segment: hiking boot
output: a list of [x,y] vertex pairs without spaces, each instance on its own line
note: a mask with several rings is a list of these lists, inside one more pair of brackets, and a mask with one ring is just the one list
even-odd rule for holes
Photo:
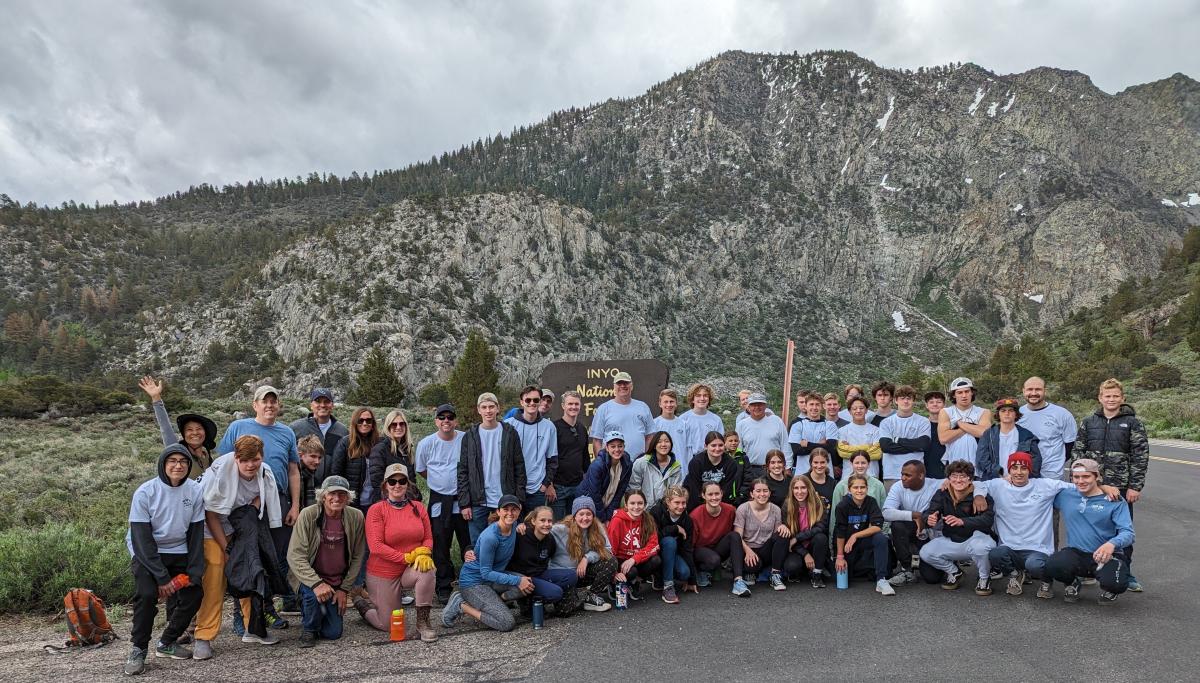
[[739,577],[733,582],[732,591],[731,589],[732,595],[740,597],[750,597],[751,593],[750,589],[744,580]]
[[891,585],[895,587],[915,583],[917,580],[913,572],[906,570],[902,570],[888,580]]
[[138,675],[144,672],[145,666],[146,650],[135,646],[131,650],[126,660],[124,667],[124,673],[128,675]]
[[885,579],[879,579],[876,583],[876,591],[885,596],[895,596],[896,592],[892,585]]
[[1024,572],[1016,572],[1009,577],[1006,592],[1008,595],[1017,596],[1023,594]]
[[980,596],[990,596],[992,593],[992,589],[990,585],[990,578],[983,578],[979,580],[975,589],[975,593]]
[[188,645],[193,643],[194,639],[194,628],[190,627],[186,631],[177,638],[176,643],[180,645]]
[[442,612],[442,623],[447,628],[453,628],[461,617],[462,611],[463,597],[459,591],[453,591]]
[[196,638],[193,653],[193,659],[198,660],[205,660],[210,659],[213,655],[213,651],[211,641]]
[[191,650],[177,643],[172,643],[170,646],[164,645],[160,641],[156,646],[155,653],[155,657],[160,658],[167,658],[179,660],[185,660],[194,658]]
[[431,606],[420,606],[416,608],[417,616],[417,629],[423,642],[435,642],[437,639],[437,635],[433,626],[430,622],[430,616]]
[[770,584],[773,590],[778,591],[783,591],[787,589],[780,572],[771,572],[769,579]]
[[243,635],[241,639],[243,643],[255,643],[263,645],[273,645],[278,643],[279,641],[278,637],[268,634],[264,636],[259,636],[252,633],[248,632]]
[[288,620],[271,611],[264,614],[264,618],[267,628],[273,630],[286,630],[290,625]]
[[961,585],[961,580],[964,573],[960,570],[956,570],[953,572],[946,572],[946,577],[941,586],[944,590],[957,590]]
[[1080,588],[1082,583],[1078,578],[1071,584],[1067,585],[1064,591],[1064,601],[1068,603],[1074,603],[1078,601]]
[[708,572],[698,572],[696,584],[698,587],[705,588],[711,586],[712,582],[712,575]]
[[1113,605],[1117,600],[1117,594],[1107,591],[1101,590],[1097,598],[1097,603],[1100,605]]
[[677,604],[680,602],[675,590],[673,583],[666,583],[662,586],[661,595],[663,602],[670,604]]
[[811,587],[815,589],[824,588],[825,584],[823,579],[823,575],[819,572],[813,572],[810,576],[810,581]]
[[311,648],[315,646],[317,638],[315,632],[304,630],[302,630],[298,645],[301,648]]
[[1052,599],[1054,595],[1052,584],[1051,582],[1042,581],[1036,594],[1037,599]]
[[589,591],[583,603],[583,607],[584,611],[602,612],[610,610],[612,606],[600,596]]

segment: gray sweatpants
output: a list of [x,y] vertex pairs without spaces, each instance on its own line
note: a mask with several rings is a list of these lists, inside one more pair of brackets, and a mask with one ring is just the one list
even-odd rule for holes
[[485,626],[498,631],[505,632],[513,630],[516,624],[514,617],[493,587],[487,584],[483,584],[460,589],[464,601],[468,604],[481,612],[480,620]]
[[988,535],[980,531],[975,531],[970,538],[962,542],[955,542],[944,536],[940,536],[931,540],[920,549],[920,557],[927,563],[944,572],[952,572],[956,570],[955,561],[971,559],[975,564],[980,578],[985,580],[990,573],[990,564],[989,553],[995,546],[994,540]]

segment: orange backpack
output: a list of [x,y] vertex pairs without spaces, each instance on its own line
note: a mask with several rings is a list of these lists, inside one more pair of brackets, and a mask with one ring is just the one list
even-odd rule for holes
[[[67,621],[69,639],[65,642],[65,648],[80,647],[98,647],[106,644],[117,638],[107,618],[104,602],[90,590],[79,588],[73,588],[64,597],[64,604]],[[48,651],[60,651],[64,649],[46,645]]]

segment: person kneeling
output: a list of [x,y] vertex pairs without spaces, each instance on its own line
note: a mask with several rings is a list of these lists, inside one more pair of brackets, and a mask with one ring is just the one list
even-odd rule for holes
[[573,591],[578,579],[575,568],[551,568],[551,560],[557,552],[557,540],[551,532],[554,524],[552,507],[539,505],[526,516],[523,529],[519,528],[515,551],[509,566],[510,570],[530,577],[535,585],[531,599],[541,599],[544,603],[559,604],[566,594]]
[[187,446],[177,443],[164,448],[158,460],[158,475],[139,486],[131,500],[127,541],[135,587],[131,635],[132,647],[124,668],[126,674],[134,675],[142,673],[150,638],[160,599],[173,601],[174,608],[156,646],[155,656],[176,659],[192,659],[192,652],[176,642],[186,629],[199,608],[203,595],[201,585],[204,573],[203,536],[205,512],[199,483],[187,478],[194,461]]
[[696,576],[692,544],[692,539],[695,535],[693,522],[686,510],[688,494],[684,488],[676,485],[667,487],[661,500],[651,508],[650,515],[654,519],[658,529],[662,562],[662,600],[669,604],[677,604],[679,600],[675,588],[677,579],[682,585],[682,592],[699,592],[694,583],[689,583],[690,579]]
[[834,514],[836,551],[835,569],[838,573],[847,572],[850,577],[858,575],[873,575],[876,582],[876,591],[886,596],[895,596],[895,590],[888,582],[889,570],[892,565],[889,539],[882,531],[883,518],[881,509],[873,496],[868,496],[868,475],[856,471],[846,479],[848,493],[836,505]]
[[1046,576],[1066,584],[1064,602],[1077,602],[1082,577],[1096,578],[1101,588],[1098,603],[1105,606],[1115,603],[1118,595],[1126,591],[1131,581],[1126,553],[1135,540],[1130,505],[1123,499],[1108,495],[1100,488],[1100,464],[1093,459],[1078,459],[1071,465],[1071,476],[1076,488],[1059,491],[1053,503],[1060,512],[1067,530],[1068,545],[1050,556],[1046,564]]
[[956,460],[946,466],[948,487],[935,493],[926,512],[926,521],[934,536],[919,552],[921,559],[936,569],[944,572],[946,577],[941,587],[948,590],[956,589],[961,585],[962,573],[955,561],[970,559],[975,563],[978,573],[976,594],[986,596],[991,594],[990,579],[990,552],[996,545],[989,533],[994,521],[993,501],[990,496],[985,497],[987,509],[977,513],[974,504],[974,464],[964,460]]
[[300,647],[313,647],[317,638],[335,640],[341,637],[343,630],[343,617],[348,599],[348,589],[359,574],[365,548],[363,512],[349,505],[351,494],[348,481],[339,475],[325,478],[320,488],[315,491],[315,503],[300,511],[288,547],[289,583],[301,602],[302,622]]
[[[453,592],[442,613],[443,626],[453,628],[463,613],[489,628],[504,632],[514,630],[516,623],[504,600],[534,593],[534,584],[531,578],[506,570],[515,550],[516,540],[515,526],[521,510],[521,503],[515,495],[505,494],[499,498],[493,521],[479,534],[473,551],[467,553],[467,560],[459,572],[459,591]],[[505,591],[504,599],[497,591]]]

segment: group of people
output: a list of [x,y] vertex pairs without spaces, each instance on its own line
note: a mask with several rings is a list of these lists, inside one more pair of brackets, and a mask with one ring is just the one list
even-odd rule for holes
[[[915,413],[916,390],[882,381],[871,388],[871,405],[859,384],[837,394],[802,391],[796,399],[802,415],[786,426],[760,393],[742,392],[733,431],[710,409],[716,394],[709,384],[692,384],[684,398],[690,409],[677,415],[680,396],[670,388],[659,393],[659,416],[633,395],[633,377],[620,371],[613,376],[613,398],[600,405],[587,429],[578,392],[551,393],[531,384],[520,391],[520,405],[504,419],[496,395],[481,393],[476,402],[479,423],[461,432],[454,405],[434,408],[435,431],[413,445],[404,411],[390,410],[380,430],[370,408],[357,408],[346,427],[332,415],[333,394],[314,388],[308,417],[288,425],[277,422],[281,396],[269,385],[254,390],[252,418],[235,420],[217,444],[215,423],[200,414],[179,415],[173,426],[161,401],[161,383],[144,378],[165,444],[156,476],[138,489],[131,504],[129,546],[137,589],[132,645],[125,673],[143,671],[158,601],[165,600],[169,618],[153,655],[180,659],[212,657],[226,592],[235,597],[233,627],[244,642],[274,644],[288,612],[300,613],[302,648],[340,637],[348,605],[375,629],[388,630],[393,611],[415,602],[416,631],[424,642],[437,639],[430,613],[435,600],[442,605],[440,624],[453,629],[465,617],[502,632],[516,627],[513,611],[537,608],[559,615],[623,607],[654,590],[668,605],[726,579],[734,596],[748,597],[759,582],[778,592],[797,580],[822,589],[827,579],[870,579],[881,595],[920,580],[954,590],[964,583],[963,566],[976,566],[975,593],[989,596],[996,581],[1012,596],[1038,580],[1037,597],[1050,598],[1057,580],[1067,601],[1077,601],[1083,580],[1098,580],[1101,605],[1142,586],[1130,571],[1133,546],[1132,508],[1145,484],[1149,442],[1117,379],[1099,386],[1099,408],[1077,425],[1070,412],[1045,400],[1045,382],[1034,376],[1023,384],[1024,404],[1005,397],[990,410],[975,404],[976,390],[966,377],[923,396],[927,415]],[[416,485],[416,475],[428,484],[427,502]],[[559,399],[562,417],[547,417]]]

